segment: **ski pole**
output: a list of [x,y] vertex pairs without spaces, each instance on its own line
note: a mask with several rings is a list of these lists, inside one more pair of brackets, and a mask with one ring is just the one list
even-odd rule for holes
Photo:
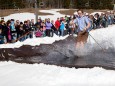
[[91,34],[89,34],[97,44],[103,51],[105,51],[102,46],[101,46]]

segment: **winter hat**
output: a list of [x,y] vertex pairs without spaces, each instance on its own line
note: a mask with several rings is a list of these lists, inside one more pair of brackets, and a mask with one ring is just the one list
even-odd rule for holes
[[20,22],[20,24],[23,24],[23,22]]

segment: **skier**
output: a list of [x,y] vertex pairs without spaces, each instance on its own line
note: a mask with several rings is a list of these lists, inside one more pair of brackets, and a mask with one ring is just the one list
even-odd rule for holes
[[90,27],[91,26],[90,23],[89,19],[85,16],[83,15],[83,11],[81,10],[76,11],[78,12],[78,16],[75,21],[75,23],[78,23],[76,24],[78,28],[77,31],[78,36],[77,37],[77,42],[76,46],[77,48],[81,48],[82,47],[83,48],[85,43],[86,43],[88,36],[88,30]]

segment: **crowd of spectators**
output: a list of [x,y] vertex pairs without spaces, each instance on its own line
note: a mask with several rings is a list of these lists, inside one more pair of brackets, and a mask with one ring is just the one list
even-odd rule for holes
[[[19,20],[9,19],[11,20],[5,21],[4,22],[4,18],[1,18],[0,23],[0,44],[11,43],[13,43],[19,41],[23,42],[25,40],[29,38],[33,38],[33,34],[34,35],[37,37],[44,37],[48,36],[49,37],[53,37],[54,35],[55,34],[59,36],[71,35],[77,34],[77,24],[75,24],[76,17],[78,17],[78,15],[73,15],[68,17],[68,16],[57,18],[57,20],[56,21],[52,20],[49,19],[51,18],[48,18],[44,20],[41,18],[39,18],[37,22],[34,22],[34,19],[28,20],[24,20],[26,21],[22,22]],[[89,20],[91,24],[91,28],[89,29],[97,29],[109,27],[107,26],[110,25],[115,24],[115,17],[114,12],[110,11],[112,12],[102,13],[100,16],[97,12],[95,15],[91,15],[86,13],[84,13],[84,16],[88,17]]]

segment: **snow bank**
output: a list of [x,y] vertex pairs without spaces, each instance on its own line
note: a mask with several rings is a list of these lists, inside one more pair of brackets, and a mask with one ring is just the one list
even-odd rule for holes
[[[115,30],[114,31],[115,26],[114,25],[112,26],[107,27],[109,28],[103,28],[91,31],[90,34],[91,35],[93,36],[98,43],[102,46],[103,45],[104,47],[104,44],[106,49],[111,48],[109,47],[115,48],[115,34],[114,36]],[[37,38],[35,37],[31,39],[28,39],[23,42],[19,42],[19,41],[15,43],[9,44],[4,44],[0,45],[0,48],[18,48],[24,45],[29,45],[34,46],[42,44],[52,44],[53,42],[65,39],[69,36],[68,35],[63,37],[60,37],[56,35],[53,36],[55,37],[45,37]],[[88,43],[92,44],[93,45],[97,45],[93,38],[90,36],[88,38]]]
[[91,69],[82,69],[68,68],[53,66],[41,64],[36,64],[32,65],[26,64],[20,64],[12,62],[1,62],[0,65],[0,86],[115,86],[115,81],[114,83],[115,77],[115,71],[110,70],[106,70],[101,68],[96,67]]
[[[91,36],[89,36],[89,38],[88,38],[88,43],[92,44],[93,45],[94,44],[94,45],[97,45],[97,43],[94,40],[95,39],[101,46],[104,46],[104,48],[106,48],[107,49],[111,47],[111,48],[115,48],[115,25],[109,26],[108,28],[101,28],[101,29],[94,30],[90,32],[90,34]],[[93,36],[91,37],[91,36]],[[94,37],[92,38],[92,37]],[[94,39],[93,39],[94,38]]]
[[55,42],[56,41],[63,40],[67,38],[68,36],[69,35],[62,37],[60,37],[56,35],[53,36],[55,37],[41,37],[37,38],[35,37],[31,39],[28,39],[23,42],[19,42],[19,41],[15,43],[9,44],[4,44],[0,45],[0,48],[18,48],[24,45],[28,45],[35,46],[42,44],[51,44]]

